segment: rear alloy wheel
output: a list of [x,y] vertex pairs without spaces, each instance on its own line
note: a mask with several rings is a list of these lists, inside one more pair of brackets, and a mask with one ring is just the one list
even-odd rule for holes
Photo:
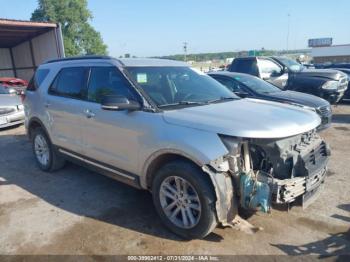
[[36,127],[32,132],[32,146],[36,161],[40,169],[44,171],[54,171],[59,169],[63,167],[66,161],[60,156],[58,154],[54,149],[48,137],[44,131],[41,127]]
[[179,160],[164,165],[156,174],[153,181],[152,190],[154,204],[159,215],[165,225],[176,234],[187,239],[202,238],[209,234],[215,228],[217,224],[215,206],[215,193],[212,185],[210,179],[199,167],[187,161]]
[[42,134],[38,134],[34,139],[34,149],[37,160],[42,166],[47,166],[49,162],[50,158],[49,146],[48,145],[46,140]]

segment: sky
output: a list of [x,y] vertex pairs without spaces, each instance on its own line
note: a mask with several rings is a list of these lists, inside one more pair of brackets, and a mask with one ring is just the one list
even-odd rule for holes
[[[109,0],[88,0],[88,6],[94,17],[91,23],[101,34],[108,47],[109,55],[118,56],[128,53],[139,57],[168,55],[183,53],[183,42],[188,42],[188,53],[216,52],[261,49],[293,49],[306,48],[308,38],[333,37],[333,44],[350,44],[350,0],[344,0],[228,0]],[[37,0],[0,0],[0,18],[29,20],[32,12],[37,6]]]

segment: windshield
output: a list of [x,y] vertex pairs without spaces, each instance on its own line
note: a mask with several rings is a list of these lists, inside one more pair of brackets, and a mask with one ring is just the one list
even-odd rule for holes
[[282,65],[284,65],[290,70],[295,72],[299,72],[300,71],[304,68],[303,65],[302,65],[295,61],[291,59],[282,57],[283,58],[279,57],[278,60],[284,64]]
[[195,105],[227,101],[231,99],[238,99],[238,97],[232,93],[225,87],[210,77],[194,69],[187,67],[128,67],[127,70],[132,78],[154,102],[159,107],[182,105]]
[[242,84],[254,92],[262,94],[280,92],[282,92],[279,88],[267,82],[256,77],[241,75],[243,76],[237,76],[233,78],[238,82]]

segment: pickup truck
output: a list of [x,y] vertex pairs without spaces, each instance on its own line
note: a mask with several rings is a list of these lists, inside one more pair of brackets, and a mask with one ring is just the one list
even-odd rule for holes
[[323,98],[327,100],[331,103],[335,103],[341,100],[348,86],[348,78],[346,74],[337,70],[323,69],[307,69],[302,65],[291,59],[283,57],[246,57],[242,58],[235,58],[227,71],[251,74],[271,83],[276,86],[284,90],[292,90],[312,94]]

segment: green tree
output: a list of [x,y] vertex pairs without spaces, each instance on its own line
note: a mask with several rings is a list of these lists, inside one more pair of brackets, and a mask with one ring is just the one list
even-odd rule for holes
[[107,46],[104,44],[101,35],[89,23],[93,16],[87,7],[87,0],[38,0],[38,6],[32,14],[31,21],[48,22],[53,22],[60,23],[62,27],[62,32],[64,40],[65,52],[66,56],[82,55],[89,54],[96,54],[103,55],[107,54]]

